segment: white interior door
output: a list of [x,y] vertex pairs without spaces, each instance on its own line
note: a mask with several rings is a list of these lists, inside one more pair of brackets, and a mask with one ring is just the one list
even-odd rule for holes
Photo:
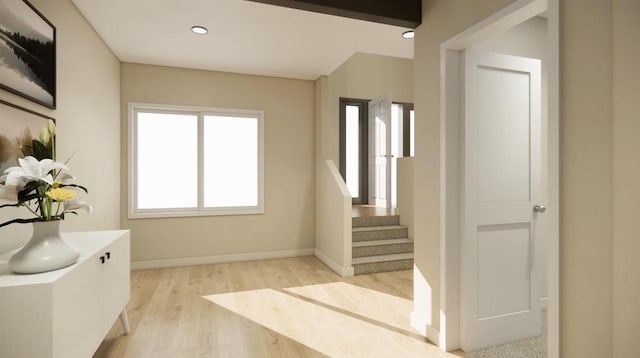
[[391,152],[391,96],[387,95],[373,100],[369,102],[368,122],[369,134],[369,203],[379,207],[389,208],[391,205],[391,161],[392,157]]
[[540,335],[541,319],[538,271],[534,258],[536,239],[536,205],[540,205],[541,125],[541,64],[539,60],[471,50],[466,50],[464,58],[464,143],[464,184],[461,251],[460,284],[461,329],[460,334],[462,350],[468,351]]

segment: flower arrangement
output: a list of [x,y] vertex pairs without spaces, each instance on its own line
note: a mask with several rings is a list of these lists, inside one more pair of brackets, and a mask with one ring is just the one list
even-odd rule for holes
[[60,163],[53,160],[55,156],[55,140],[56,130],[54,122],[50,120],[47,126],[42,131],[38,139],[33,139],[30,146],[22,150],[34,154],[18,159],[19,166],[7,168],[0,178],[0,200],[10,203],[0,205],[0,208],[9,207],[24,207],[35,216],[27,219],[18,218],[0,224],[1,227],[16,223],[29,223],[41,221],[48,221],[63,220],[66,214],[78,214],[78,210],[84,210],[91,213],[92,207],[80,201],[76,197],[79,190],[89,193],[85,187],[72,183],[75,178],[68,173],[68,168],[65,163]]

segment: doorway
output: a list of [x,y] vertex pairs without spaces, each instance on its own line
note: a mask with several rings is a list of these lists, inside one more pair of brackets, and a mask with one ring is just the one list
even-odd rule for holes
[[[478,252],[478,234],[487,239],[485,243],[497,243],[506,231],[493,229],[510,229],[509,238],[515,233],[519,234],[522,257],[532,268],[521,266],[522,272],[528,276],[529,285],[525,293],[528,298],[520,297],[521,302],[530,302],[520,311],[535,312],[533,307],[544,302],[533,301],[535,289],[529,290],[534,283],[533,265],[546,267],[544,286],[547,292],[545,317],[547,321],[547,357],[559,357],[559,267],[558,263],[559,209],[559,153],[558,130],[559,115],[558,86],[559,82],[558,67],[558,2],[554,1],[535,1],[518,1],[451,39],[441,45],[441,58],[444,74],[441,78],[442,107],[441,114],[442,181],[441,194],[441,215],[442,219],[441,242],[442,253],[441,260],[441,320],[440,344],[446,351],[464,346],[475,347],[491,344],[491,340],[480,337],[469,324],[470,320],[488,318],[481,315],[469,317],[470,311],[466,307],[478,307],[478,297],[461,297],[465,280],[469,281],[470,270],[465,269],[471,262],[469,248],[474,249],[475,259],[481,256]],[[522,205],[528,219],[517,224],[509,224],[505,227],[490,226],[488,230],[472,232],[468,231],[470,201],[465,198],[469,191],[465,173],[479,173],[467,163],[471,161],[469,149],[478,151],[477,147],[469,148],[468,135],[476,136],[479,131],[469,132],[468,110],[474,111],[467,103],[465,84],[461,76],[466,75],[465,52],[491,37],[546,12],[547,19],[548,118],[545,132],[547,140],[542,151],[547,160],[542,171],[547,184],[547,195],[545,203],[524,200]],[[546,214],[547,228],[546,260],[534,259],[539,249],[531,231],[536,229],[536,220],[542,205],[548,207]],[[485,313],[497,313],[495,302],[485,301]],[[472,280],[479,281],[477,265]],[[505,313],[503,318],[512,316],[518,309]],[[495,65],[485,65],[485,69],[496,70]],[[535,150],[528,147],[523,149],[522,153]],[[523,73],[519,68],[510,74]],[[481,341],[471,342],[470,336]],[[505,327],[493,331],[505,332]],[[505,248],[500,245],[497,249],[501,252]],[[485,245],[485,253],[491,248]],[[499,287],[502,282],[494,281]],[[532,324],[538,324],[533,317]],[[463,300],[476,300],[469,303]]]
[[[392,102],[390,110],[390,137],[388,140],[385,132],[374,129],[369,133],[369,124],[377,124],[371,122],[369,117],[372,101],[367,99],[345,98],[339,98],[339,170],[352,196],[352,205],[367,205],[376,206],[376,199],[378,195],[369,191],[380,183],[372,176],[377,172],[371,171],[369,165],[373,159],[375,150],[387,146],[390,150],[390,178],[391,188],[389,209],[397,209],[397,159],[403,157],[413,157],[415,149],[415,115],[413,103],[397,102]],[[384,140],[383,145],[375,147],[373,139]],[[373,138],[382,133],[386,135],[379,138]],[[387,139],[391,145],[386,145]]]

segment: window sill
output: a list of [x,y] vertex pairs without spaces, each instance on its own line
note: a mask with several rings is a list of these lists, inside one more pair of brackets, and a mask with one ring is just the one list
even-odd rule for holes
[[190,209],[176,210],[147,210],[129,211],[128,218],[133,220],[138,219],[167,218],[196,217],[225,216],[256,215],[264,214],[264,208],[260,207],[249,207],[245,208],[232,208],[210,209],[194,210]]

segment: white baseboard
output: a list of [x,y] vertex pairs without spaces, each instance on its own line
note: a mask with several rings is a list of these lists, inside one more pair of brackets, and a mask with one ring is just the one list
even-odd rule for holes
[[140,261],[135,261],[131,262],[131,270],[137,270],[172,267],[199,265],[207,264],[257,260],[305,256],[309,256],[314,255],[314,248],[298,249],[249,253],[210,256],[190,257]]
[[317,249],[314,249],[314,255],[321,261],[339,275],[343,277],[347,277],[354,276],[354,271],[353,267],[344,267],[338,264],[323,253]]
[[423,318],[419,318],[415,312],[410,312],[410,324],[412,328],[413,328],[428,339],[434,344],[439,346],[440,342],[440,334],[439,330],[432,326],[428,324]]
[[426,337],[427,335],[427,326],[426,322],[422,319],[417,318],[417,316],[415,312],[411,312],[410,315],[410,323],[411,327],[415,329],[417,332]]

